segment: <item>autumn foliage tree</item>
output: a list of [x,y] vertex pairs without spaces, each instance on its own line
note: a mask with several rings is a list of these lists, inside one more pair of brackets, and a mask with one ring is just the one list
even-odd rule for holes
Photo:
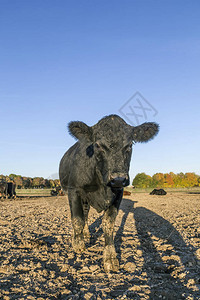
[[163,187],[164,185],[165,180],[164,175],[163,173],[157,173],[153,175],[152,178],[152,187]]
[[200,176],[194,173],[189,173],[191,172],[185,173],[185,174],[181,172],[182,173],[175,174],[172,172],[168,173],[164,173],[166,174],[161,173],[157,173],[152,176],[152,177],[143,173],[138,173],[133,180],[132,185],[139,188],[148,188],[146,187],[160,188],[171,187],[169,188],[178,187],[195,187],[200,186]]

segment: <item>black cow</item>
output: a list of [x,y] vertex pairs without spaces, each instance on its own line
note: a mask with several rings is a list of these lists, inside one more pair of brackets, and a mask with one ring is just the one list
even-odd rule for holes
[[58,192],[56,190],[52,189],[51,192],[51,196],[57,196],[58,194]]
[[154,189],[151,193],[150,191],[150,195],[165,195],[168,193],[163,189]]
[[0,198],[3,197],[7,198],[7,182],[5,181],[1,181],[0,184]]
[[16,191],[15,193],[16,184],[12,182],[7,182],[7,196],[8,194],[10,198],[16,198]]
[[69,133],[78,140],[65,154],[60,163],[59,173],[61,185],[63,190],[68,193],[73,229],[73,233],[72,244],[75,252],[83,252],[85,248],[84,237],[89,238],[89,231],[87,222],[90,205],[95,208],[98,212],[104,211],[102,224],[105,238],[105,246],[103,256],[104,268],[106,272],[118,270],[119,264],[116,255],[113,238],[113,234],[114,224],[123,194],[123,188],[129,184],[129,168],[132,150],[132,145],[135,142],[146,142],[152,139],[158,132],[159,128],[156,123],[145,123],[139,126],[134,127],[127,124],[123,119],[116,115],[111,115],[105,117],[92,127],[87,126],[85,123],[77,121],[68,123]]

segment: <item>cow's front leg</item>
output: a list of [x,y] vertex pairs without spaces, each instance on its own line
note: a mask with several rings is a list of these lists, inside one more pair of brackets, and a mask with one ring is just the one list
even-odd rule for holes
[[84,221],[84,216],[82,203],[81,199],[76,190],[72,189],[68,190],[68,195],[71,212],[71,217],[73,229],[72,244],[74,251],[77,253],[83,252],[85,250],[85,246],[83,232],[85,222]]
[[115,249],[113,235],[115,221],[119,208],[123,195],[123,189],[119,189],[112,192],[115,194],[114,199],[113,205],[108,208],[105,212],[103,218],[102,225],[104,233],[105,239],[105,246],[103,254],[103,260],[105,272],[107,272],[114,271],[114,272],[118,271],[119,267],[119,261],[118,261]]
[[104,233],[105,239],[105,247],[103,253],[103,261],[105,272],[107,272],[114,271],[114,272],[118,271],[119,267],[119,263],[117,257],[114,245],[113,234],[114,229],[114,225],[117,214],[117,208],[113,205],[107,209],[103,217],[102,225]]

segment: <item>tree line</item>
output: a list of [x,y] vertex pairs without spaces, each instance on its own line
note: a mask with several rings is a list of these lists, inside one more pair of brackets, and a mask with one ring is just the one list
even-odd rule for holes
[[61,185],[59,179],[45,179],[42,177],[36,177],[32,178],[14,174],[10,174],[9,176],[0,175],[0,181],[14,182],[16,184],[16,188],[20,189],[23,188],[27,189],[28,188],[55,188]]
[[[137,188],[161,188],[168,187],[172,188],[181,187],[200,187],[200,176],[196,174],[191,172],[185,173],[180,173],[176,174],[172,172],[168,173],[157,173],[152,176],[148,175],[144,173],[138,173],[133,180],[132,185]],[[9,176],[0,175],[0,181],[3,180],[8,182],[11,181],[15,183],[18,189],[25,188],[25,189],[30,188],[55,188],[60,186],[60,182],[59,179],[45,179],[42,177],[36,177],[32,178],[14,174],[10,174]]]
[[180,173],[176,174],[172,172],[168,173],[164,173],[166,174],[161,173],[157,173],[152,176],[148,175],[144,173],[138,173],[133,180],[132,184],[134,187],[141,188],[149,188],[147,187],[156,188],[163,188],[168,187],[172,188],[183,187],[199,187],[200,185],[200,176],[192,172],[184,173]]

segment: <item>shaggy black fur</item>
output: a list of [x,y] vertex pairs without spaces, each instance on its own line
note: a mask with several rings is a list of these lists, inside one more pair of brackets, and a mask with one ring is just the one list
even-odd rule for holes
[[[86,220],[90,205],[94,207],[98,212],[105,211],[104,222],[105,243],[104,258],[104,267],[107,272],[111,270],[115,271],[118,264],[114,248],[113,235],[113,230],[114,222],[123,194],[123,187],[129,185],[129,175],[128,175],[133,142],[146,142],[151,139],[158,133],[159,127],[157,123],[147,123],[134,127],[127,124],[123,119],[116,115],[111,115],[103,118],[96,124],[91,127],[82,122],[75,121],[69,123],[68,127],[70,134],[79,140],[65,153],[60,163],[59,173],[61,185],[63,190],[68,193],[73,227],[74,231],[73,240],[73,246],[75,251],[79,252],[84,250],[84,243],[83,238],[85,227],[87,227]],[[83,207],[88,207],[87,212]]]

